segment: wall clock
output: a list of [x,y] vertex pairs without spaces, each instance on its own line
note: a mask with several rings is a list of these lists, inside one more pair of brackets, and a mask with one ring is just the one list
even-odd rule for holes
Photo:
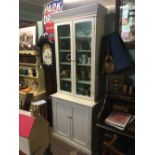
[[41,36],[37,44],[37,47],[39,47],[41,54],[41,58],[43,67],[48,68],[55,68],[55,51],[54,42],[50,41],[49,41],[47,36]]
[[52,54],[53,52],[50,44],[49,43],[45,43],[43,46],[42,53],[42,57],[43,65],[52,66],[53,62],[52,58]]

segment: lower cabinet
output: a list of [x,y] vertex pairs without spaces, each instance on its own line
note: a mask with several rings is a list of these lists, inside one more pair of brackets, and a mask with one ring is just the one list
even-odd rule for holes
[[61,99],[53,97],[52,96],[53,114],[53,135],[67,143],[72,145],[78,149],[88,154],[91,154],[91,127],[92,121],[91,123],[92,117],[92,107],[90,107],[82,105],[76,103]]

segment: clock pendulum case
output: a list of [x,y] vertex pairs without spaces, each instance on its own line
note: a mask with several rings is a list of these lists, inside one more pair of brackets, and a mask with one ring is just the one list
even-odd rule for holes
[[47,98],[52,94],[56,92],[56,73],[55,56],[55,49],[54,42],[50,41],[49,41],[47,36],[44,36],[42,35],[39,40],[37,44],[37,46],[39,49],[41,56],[42,65],[44,69],[45,78],[46,94]]

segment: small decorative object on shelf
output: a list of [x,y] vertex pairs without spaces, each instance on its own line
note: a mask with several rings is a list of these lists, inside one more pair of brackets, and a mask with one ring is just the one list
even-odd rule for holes
[[134,97],[135,95],[134,89],[134,85],[133,85],[131,80],[125,78],[125,74],[124,73],[120,73],[118,74],[110,74],[108,78],[108,92],[114,95],[123,96],[127,98],[130,97]]
[[116,0],[116,8],[117,18],[116,31],[118,31],[122,38],[125,44],[128,48],[133,48],[135,44],[135,0]]
[[70,76],[70,70],[66,69],[63,69],[60,74],[60,77],[63,78],[69,78]]
[[69,53],[67,54],[66,55],[66,61],[70,62],[71,60],[71,54]]

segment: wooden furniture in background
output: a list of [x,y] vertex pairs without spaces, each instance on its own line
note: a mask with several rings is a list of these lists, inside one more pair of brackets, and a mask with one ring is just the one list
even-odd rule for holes
[[33,96],[33,94],[31,93],[27,93],[26,96],[23,107],[20,108],[27,111],[29,111],[30,107],[31,107],[31,103]]
[[43,98],[44,96],[45,98],[45,92],[46,94],[45,88],[44,71],[42,67],[40,57],[38,51],[34,50],[22,50],[20,51],[19,52],[19,86],[20,84],[19,91],[19,95],[20,107],[22,107],[24,103],[25,99],[27,93],[32,93],[33,95],[33,99],[31,100],[35,101]]
[[31,109],[32,113],[35,112],[36,112],[40,115],[41,115],[47,120],[48,120],[47,115],[47,102],[44,100],[38,100],[40,101],[32,102],[31,105]]
[[[98,116],[98,120],[96,124],[96,126],[108,131],[130,138],[134,139],[135,132],[134,131],[134,122],[123,131],[117,129],[111,126],[104,123],[104,121],[107,117],[112,111],[113,110],[119,110],[114,108],[116,108],[116,106],[120,108],[119,111],[120,111],[132,114],[133,115],[135,115],[135,101],[134,97],[130,96],[117,95],[113,94],[108,94],[106,97],[105,103],[103,103],[102,108]],[[131,128],[132,124],[133,126],[133,131]]]
[[102,150],[101,155],[112,155],[110,154],[115,155],[125,155],[125,154],[117,149],[114,145],[114,144],[117,140],[117,135],[115,134],[113,135],[112,136],[110,140],[106,140],[102,142]]
[[[111,135],[116,134],[118,138],[118,143],[123,146],[124,151],[123,153],[130,151],[133,153],[134,153],[135,134],[135,121],[134,121],[125,128],[125,130],[120,130],[112,126],[107,124],[104,122],[107,117],[111,112],[114,108],[114,111],[116,107],[118,108],[117,106],[113,106],[115,105],[119,105],[119,108],[120,109],[116,109],[134,115],[135,115],[135,101],[134,96],[127,96],[115,94],[109,94],[105,96],[105,99],[102,107],[100,112],[98,116],[98,119],[96,123],[96,126],[98,130],[100,137],[102,137],[99,143],[100,147],[101,146],[103,142],[103,144],[106,148],[114,150],[113,149],[113,147],[112,147],[106,143],[104,143],[105,140],[104,135],[105,133]],[[132,153],[131,155],[133,155]],[[120,151],[121,153],[121,150]]]
[[46,95],[46,99],[45,99],[47,103],[47,119],[49,122],[52,127],[53,122],[52,121],[52,99],[51,101],[50,95],[56,92],[57,87],[56,80],[56,72],[55,55],[55,47],[54,42],[50,41],[49,42],[48,36],[44,35],[42,35],[39,39],[38,44],[37,42],[37,47],[39,48],[41,59],[42,65],[44,70],[45,80]]
[[49,41],[48,36],[46,35],[42,35],[39,39],[39,40],[36,45],[40,52],[40,57],[42,65],[44,69],[45,79],[46,95],[46,97],[48,97],[52,94],[56,92],[56,72],[55,55],[55,45],[53,41]]

